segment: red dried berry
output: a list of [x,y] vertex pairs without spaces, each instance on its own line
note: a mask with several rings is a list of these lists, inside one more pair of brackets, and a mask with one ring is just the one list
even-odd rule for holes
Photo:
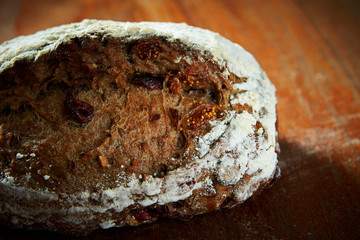
[[162,89],[163,87],[163,79],[162,77],[147,75],[137,75],[139,76],[134,76],[129,82],[132,84],[142,86],[147,88],[151,90]]
[[162,50],[157,44],[150,42],[142,42],[137,45],[136,52],[140,59],[148,59],[152,58],[154,59],[158,57],[159,52],[163,51]]
[[72,97],[68,97],[65,101],[65,109],[74,120],[79,123],[87,123],[91,121],[94,115],[94,107],[91,105],[83,101],[76,99]]
[[154,212],[151,212],[146,209],[139,209],[132,211],[133,216],[139,221],[143,221],[152,220],[156,219],[158,216],[158,214]]
[[152,122],[156,121],[160,119],[160,115],[159,114],[155,114],[151,116],[149,120],[151,122]]

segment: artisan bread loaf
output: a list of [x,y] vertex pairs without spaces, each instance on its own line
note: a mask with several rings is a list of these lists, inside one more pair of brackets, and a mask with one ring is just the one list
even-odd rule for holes
[[84,235],[98,228],[140,224],[153,221],[160,217],[187,219],[194,215],[236,205],[271,183],[278,176],[277,161],[276,102],[275,89],[252,55],[239,46],[213,32],[183,24],[146,22],[138,23],[125,23],[109,21],[85,20],[81,22],[52,28],[27,36],[21,36],[0,45],[0,221],[11,226],[56,231],[67,234]]

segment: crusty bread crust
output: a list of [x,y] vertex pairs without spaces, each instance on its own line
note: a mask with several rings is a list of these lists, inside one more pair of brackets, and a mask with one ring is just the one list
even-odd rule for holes
[[276,102],[275,89],[254,58],[242,48],[215,33],[183,24],[146,22],[140,23],[124,23],[108,21],[85,20],[80,23],[59,26],[27,36],[21,36],[0,45],[0,89],[2,101],[0,105],[0,171],[0,220],[12,226],[51,230],[69,234],[86,234],[98,228],[140,224],[153,221],[160,217],[187,219],[192,216],[241,203],[268,184],[278,174],[277,163]]

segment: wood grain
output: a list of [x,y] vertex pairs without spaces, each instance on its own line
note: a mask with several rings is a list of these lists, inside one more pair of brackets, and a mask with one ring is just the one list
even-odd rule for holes
[[[162,21],[183,22],[215,31],[241,45],[254,55],[277,88],[279,129],[280,143],[282,151],[279,159],[282,170],[282,178],[276,182],[274,186],[233,209],[221,211],[195,217],[187,222],[172,220],[161,220],[155,223],[142,226],[96,231],[85,239],[297,239],[360,239],[360,42],[360,2],[349,0],[314,1],[308,0],[271,0],[263,1],[227,0],[193,1],[157,0],[153,1],[139,0],[134,1],[98,0],[65,1],[25,0],[21,1],[7,0],[0,0],[0,43],[19,35],[29,34],[42,29],[87,18],[108,19],[123,21]],[[39,239],[64,239],[60,235],[42,232],[31,232],[0,227],[0,239],[31,237]]]

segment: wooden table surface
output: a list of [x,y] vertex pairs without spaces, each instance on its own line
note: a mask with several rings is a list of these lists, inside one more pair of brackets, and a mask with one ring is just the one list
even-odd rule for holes
[[[360,1],[342,0],[269,0],[241,1],[233,0],[189,1],[161,0],[155,1],[105,0],[57,1],[35,0],[0,0],[0,42],[25,34],[61,24],[79,21],[85,18],[108,19],[123,21],[164,21],[183,22],[215,31],[241,45],[254,55],[277,88],[280,145],[282,150],[278,161],[283,173],[274,186],[233,209],[197,216],[188,221],[164,220],[138,227],[128,227],[106,230],[99,230],[84,239],[301,239],[360,239]],[[41,239],[63,239],[62,235],[11,229],[1,226],[0,239],[34,238]]]

